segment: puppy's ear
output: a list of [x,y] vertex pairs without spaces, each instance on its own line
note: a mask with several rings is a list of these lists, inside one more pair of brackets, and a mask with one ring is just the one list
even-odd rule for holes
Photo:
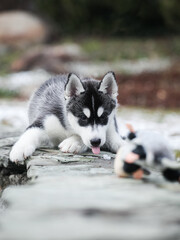
[[116,82],[115,75],[113,72],[108,72],[104,77],[100,83],[100,85],[98,90],[104,93],[104,94],[108,94],[109,95],[113,98],[116,99],[116,98],[118,94],[118,87]]
[[67,84],[66,82],[65,89],[65,97],[68,98],[73,96],[77,96],[81,93],[85,91],[85,90],[82,83],[80,79],[77,75],[73,74],[69,74]]

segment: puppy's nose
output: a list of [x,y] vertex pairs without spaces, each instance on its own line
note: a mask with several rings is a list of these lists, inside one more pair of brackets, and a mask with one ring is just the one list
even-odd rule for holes
[[97,138],[95,138],[90,141],[90,142],[93,147],[98,147],[100,145],[101,141],[101,139]]

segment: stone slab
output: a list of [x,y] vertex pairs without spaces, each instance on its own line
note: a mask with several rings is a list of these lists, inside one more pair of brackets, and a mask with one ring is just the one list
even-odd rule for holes
[[19,186],[11,186],[5,189],[2,195],[2,200],[8,207],[1,211],[0,220],[0,239],[16,240],[30,240],[41,239],[45,240],[54,239],[75,239],[79,240],[100,239],[145,240],[158,239],[180,239],[180,203],[179,199],[180,193],[180,184],[166,182],[158,172],[153,171],[151,175],[142,180],[124,179],[120,179],[116,177],[113,171],[113,164],[114,154],[102,152],[99,156],[88,153],[82,155],[62,154],[59,150],[43,148],[37,150],[33,156],[26,162],[27,168],[27,175],[32,178],[27,184]]

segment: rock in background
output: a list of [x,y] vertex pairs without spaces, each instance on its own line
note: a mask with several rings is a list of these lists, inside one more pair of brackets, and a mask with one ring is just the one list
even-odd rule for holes
[[13,62],[11,66],[11,70],[14,71],[19,71],[30,70],[40,68],[44,69],[49,72],[57,74],[62,73],[68,72],[67,65],[68,64],[72,62],[79,61],[83,61],[87,59],[80,46],[76,44],[57,44],[55,45],[42,45],[34,47],[33,47],[28,50],[20,57]]
[[23,47],[28,45],[31,44],[43,42],[47,39],[48,34],[48,30],[46,26],[45,27],[45,23],[37,17],[27,12],[21,11],[8,11],[0,13],[0,44],[2,44],[15,47]]

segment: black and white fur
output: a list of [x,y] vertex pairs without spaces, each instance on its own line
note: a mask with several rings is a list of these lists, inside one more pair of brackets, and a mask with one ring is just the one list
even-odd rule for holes
[[116,110],[118,89],[114,74],[113,72],[108,72],[101,81],[96,80],[89,78],[80,79],[77,75],[73,74],[56,76],[47,81],[35,92],[30,101],[28,114],[29,118],[29,126],[12,148],[10,155],[10,160],[13,162],[22,161],[33,154],[36,148],[40,146],[42,142],[48,140],[56,146],[58,146],[62,152],[77,153],[81,153],[86,151],[90,148],[95,147],[104,148],[115,153],[123,142],[118,132],[118,129],[116,121]]
[[[128,138],[126,142],[119,150],[116,155],[114,163],[114,167],[116,175],[122,177],[128,177],[134,172],[141,168],[143,169],[145,175],[150,175],[149,167],[160,171],[165,178],[166,179],[173,182],[178,181],[180,182],[180,163],[177,162],[172,151],[169,146],[165,138],[159,133],[155,131],[149,130],[142,130],[135,132],[129,132]],[[138,159],[132,163],[127,163],[126,158],[129,153],[134,153],[139,155],[139,159]]]

